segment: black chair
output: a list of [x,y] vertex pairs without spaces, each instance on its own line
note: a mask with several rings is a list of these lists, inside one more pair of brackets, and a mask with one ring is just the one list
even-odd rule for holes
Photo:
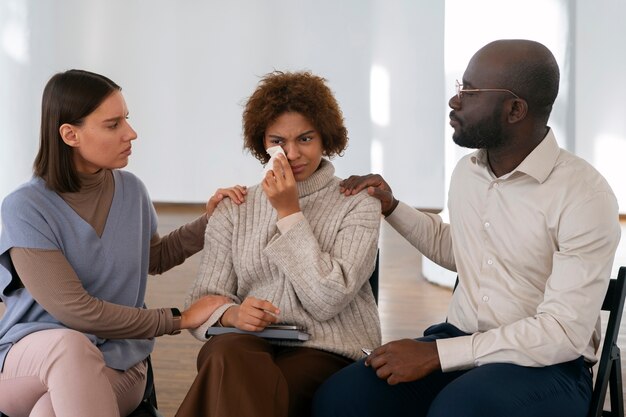
[[371,277],[370,275],[369,282],[377,305],[378,304],[379,284],[379,250],[377,250],[375,265],[374,271],[373,271]]
[[[604,336],[604,340],[599,363],[591,401],[591,406],[587,417],[624,417],[624,407],[621,368],[620,349],[617,342],[626,294],[626,267],[620,267],[617,279],[611,280],[601,309],[609,312],[608,320]],[[603,410],[607,391],[609,387],[610,399],[610,411]]]
[[146,387],[142,401],[139,405],[128,417],[163,417],[157,408],[158,408],[155,388],[154,385],[154,379],[151,361],[151,357],[148,355],[147,362],[147,366]]

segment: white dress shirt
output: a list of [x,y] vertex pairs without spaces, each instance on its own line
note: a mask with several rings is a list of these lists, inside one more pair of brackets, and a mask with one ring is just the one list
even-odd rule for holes
[[583,355],[588,362],[595,362],[600,339],[600,309],[605,294],[620,233],[617,201],[608,183],[592,166],[580,158],[559,148],[551,129],[544,139],[515,170],[501,177],[495,177],[488,165],[486,152],[480,149],[460,160],[452,174],[449,196],[450,224],[445,224],[438,215],[422,213],[402,203],[386,220],[427,257],[439,264],[458,273],[459,283],[448,310],[448,322],[472,335],[436,341],[443,371],[466,369],[490,363],[512,363],[524,366],[546,366],[572,360]]

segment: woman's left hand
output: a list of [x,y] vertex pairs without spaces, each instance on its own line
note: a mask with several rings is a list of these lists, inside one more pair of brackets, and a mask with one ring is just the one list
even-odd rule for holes
[[271,205],[277,210],[279,219],[300,211],[297,187],[290,165],[285,156],[281,154],[274,159],[273,169],[267,172],[262,182],[263,189]]
[[211,198],[207,201],[206,206],[206,214],[210,217],[217,206],[224,198],[230,198],[234,203],[238,205],[242,204],[245,200],[245,196],[247,193],[247,186],[236,185],[235,186],[226,188],[219,188]]

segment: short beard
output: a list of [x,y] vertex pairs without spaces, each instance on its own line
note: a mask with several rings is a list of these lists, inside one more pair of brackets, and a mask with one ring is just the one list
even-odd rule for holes
[[502,110],[497,108],[490,119],[486,119],[476,124],[464,128],[460,124],[460,131],[453,134],[453,141],[459,146],[472,149],[491,149],[499,147],[505,141],[502,132],[502,126],[500,123]]

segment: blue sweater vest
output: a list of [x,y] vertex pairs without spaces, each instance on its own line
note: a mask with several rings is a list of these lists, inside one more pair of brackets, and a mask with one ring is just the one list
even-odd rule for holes
[[[41,178],[34,178],[6,197],[2,204],[2,232],[0,236],[0,296],[6,305],[6,312],[0,320],[0,370],[11,346],[25,336],[36,331],[66,327],[47,312],[34,300],[26,288],[16,288],[17,276],[9,256],[9,250],[13,247],[59,250],[64,254],[89,294],[99,299],[117,304],[143,308],[149,261],[150,240],[157,228],[157,217],[144,185],[137,177],[129,172],[114,170],[115,189],[113,199],[104,230],[101,237],[56,193],[48,189]],[[85,334],[102,352],[107,366],[115,369],[126,370],[147,357],[153,348],[154,340],[124,339],[103,339],[90,334]]]

